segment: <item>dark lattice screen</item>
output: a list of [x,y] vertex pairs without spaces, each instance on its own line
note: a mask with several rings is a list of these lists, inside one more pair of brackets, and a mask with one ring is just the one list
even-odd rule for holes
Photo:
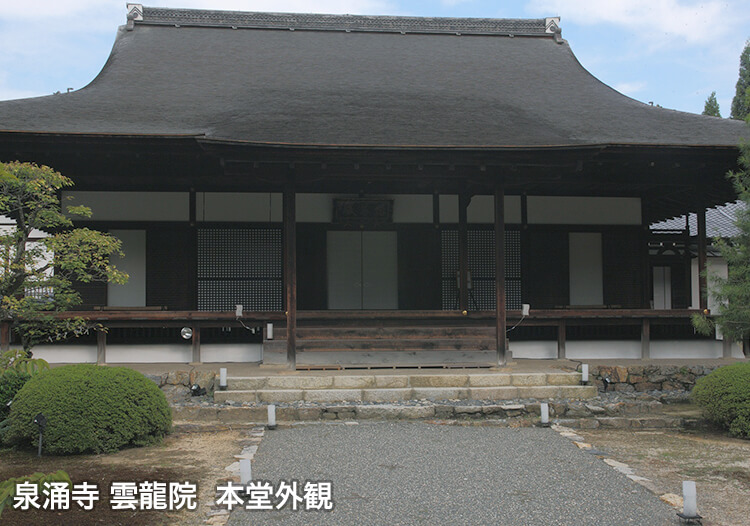
[[198,310],[234,310],[236,304],[242,304],[246,310],[281,310],[283,293],[282,264],[282,232],[280,228],[256,228],[228,229],[208,228],[198,230]]
[[[496,305],[495,298],[495,248],[494,231],[487,229],[469,229],[468,237],[469,268],[472,279],[472,286],[469,297],[469,309],[474,310],[494,310]],[[453,310],[458,308],[458,295],[456,275],[459,265],[458,231],[454,229],[441,231],[442,263],[441,267],[442,277],[442,309]],[[505,230],[505,260],[506,304],[508,309],[521,309],[521,265],[520,230]]]

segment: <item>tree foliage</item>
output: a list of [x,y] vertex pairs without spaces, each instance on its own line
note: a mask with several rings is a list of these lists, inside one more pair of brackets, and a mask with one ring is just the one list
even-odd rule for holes
[[739,77],[736,86],[736,93],[732,102],[731,113],[730,118],[742,120],[747,118],[750,113],[750,102],[747,97],[750,93],[750,39],[746,44],[740,57]]
[[0,214],[13,220],[14,226],[0,232],[0,319],[10,322],[14,331],[19,335],[25,350],[43,341],[55,341],[79,334],[88,328],[85,320],[80,318],[61,319],[55,316],[56,312],[68,310],[81,302],[80,296],[72,287],[73,282],[110,281],[123,284],[128,276],[110,264],[110,255],[121,254],[119,240],[108,234],[84,228],[74,228],[71,216],[90,217],[91,210],[83,206],[66,206],[64,212],[58,196],[62,189],[74,185],[71,180],[51,168],[28,163],[13,162],[5,164],[0,163]]
[[701,113],[704,115],[717,117],[721,117],[719,104],[716,98],[716,93],[717,92],[713,91],[706,100],[703,112]]
[[728,266],[728,278],[711,276],[711,290],[719,304],[718,313],[713,319],[703,315],[693,315],[693,323],[698,331],[710,335],[717,326],[724,335],[736,341],[743,341],[750,333],[750,143],[744,141],[740,146],[740,155],[738,161],[741,170],[727,174],[732,181],[739,197],[746,206],[736,212],[735,223],[739,233],[735,236],[726,240],[719,239],[714,242]]

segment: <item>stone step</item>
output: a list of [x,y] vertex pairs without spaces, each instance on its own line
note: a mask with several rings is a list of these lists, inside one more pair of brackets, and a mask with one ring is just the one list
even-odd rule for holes
[[516,386],[510,385],[497,387],[408,387],[376,388],[355,388],[259,389],[220,391],[214,393],[214,402],[221,403],[228,401],[241,402],[264,402],[268,403],[304,401],[313,402],[389,402],[409,400],[508,400],[529,398],[538,399],[588,399],[597,396],[596,386],[547,385],[527,386]]
[[580,373],[475,373],[453,374],[380,374],[320,375],[302,374],[244,377],[227,377],[227,386],[229,390],[247,390],[268,389],[272,390],[289,389],[344,389],[454,387],[458,388],[481,387],[532,386],[577,386],[580,382]]

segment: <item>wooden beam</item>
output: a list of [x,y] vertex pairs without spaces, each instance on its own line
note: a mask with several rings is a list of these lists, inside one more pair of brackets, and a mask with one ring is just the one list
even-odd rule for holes
[[286,311],[287,345],[287,364],[289,368],[296,369],[296,331],[297,309],[296,286],[296,205],[294,182],[290,180],[284,185],[283,201],[284,276],[286,299],[285,305]]
[[558,339],[557,344],[557,355],[558,359],[566,359],[566,321],[562,319],[557,322],[557,335]]
[[96,330],[97,350],[97,364],[102,365],[106,364],[106,338],[107,334],[105,330]]
[[0,351],[3,352],[10,350],[10,322],[2,322],[0,325]]
[[198,364],[202,363],[201,358],[201,330],[200,326],[194,325],[192,328],[192,364]]
[[702,311],[708,308],[707,287],[707,278],[706,274],[707,262],[706,220],[705,209],[704,205],[699,205],[697,212],[698,255],[699,289],[699,307]]
[[650,359],[650,318],[643,318],[641,326],[641,359]]
[[495,188],[494,197],[494,210],[495,220],[494,224],[495,236],[495,266],[496,302],[496,328],[497,362],[498,366],[504,366],[506,362],[506,301],[505,278],[505,258],[504,249],[505,231],[504,208],[504,189],[502,184],[497,184]]
[[468,194],[463,192],[459,194],[459,222],[458,231],[459,253],[459,277],[458,281],[459,291],[459,310],[464,311],[468,311],[468,305],[469,293],[467,285],[468,281],[468,235],[467,210],[471,199]]

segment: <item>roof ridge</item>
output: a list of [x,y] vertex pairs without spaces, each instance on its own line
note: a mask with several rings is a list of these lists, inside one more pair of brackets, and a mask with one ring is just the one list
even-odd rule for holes
[[420,33],[473,34],[513,36],[542,36],[551,37],[559,33],[559,17],[527,19],[471,18],[333,14],[252,12],[146,7],[138,4],[128,4],[129,18],[139,24],[239,28],[346,31]]

